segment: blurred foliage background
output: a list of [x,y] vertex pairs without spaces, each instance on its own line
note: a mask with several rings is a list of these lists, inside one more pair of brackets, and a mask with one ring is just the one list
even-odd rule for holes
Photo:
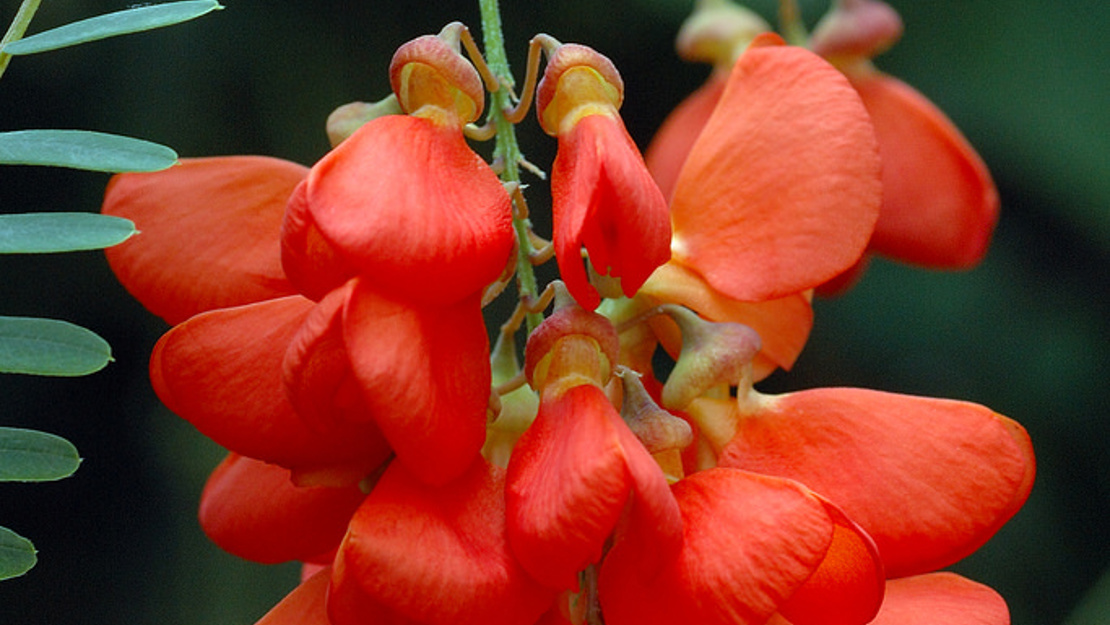
[[[1039,476],[1029,503],[989,544],[955,569],[997,589],[1008,599],[1015,625],[1110,623],[1110,565],[1110,361],[1110,38],[1110,4],[1102,0],[891,0],[907,24],[903,41],[876,63],[926,93],[957,122],[990,165],[1001,191],[1004,213],[985,263],[970,272],[941,275],[875,261],[861,284],[844,297],[817,302],[817,330],[794,371],[767,380],[767,389],[852,385],[973,400],[1015,418],[1029,428],[1038,454]],[[240,561],[209,544],[194,521],[199,489],[223,452],[159,405],[146,380],[147,353],[165,326],[135,303],[115,281],[100,253],[0,258],[0,314],[59,317],[94,329],[112,343],[116,362],[89,379],[0,378],[0,424],[48,430],[73,440],[86,460],[74,478],[52,484],[5,484],[0,490],[0,520],[37,544],[40,562],[26,577],[0,583],[0,622],[26,624],[251,624],[296,583],[296,566],[265,567]],[[322,123],[332,108],[352,100],[374,100],[386,95],[388,58],[400,43],[458,18],[478,31],[477,0],[346,3],[225,0],[226,10],[171,28],[13,60],[0,86],[0,130],[50,127],[92,129],[141,137],[171,146],[184,156],[257,153],[311,164],[328,149]],[[670,109],[704,80],[709,68],[682,63],[673,52],[673,35],[693,3],[687,0],[507,0],[502,3],[511,61],[520,70],[529,37],[539,31],[595,47],[615,60],[626,81],[625,123],[642,147]],[[96,210],[107,175],[10,166],[0,169],[0,211]],[[29,33],[128,6],[120,0],[44,2]],[[522,144],[532,162],[549,167],[555,145],[530,121],[523,125]],[[546,183],[535,180],[529,193],[534,212],[542,212]],[[826,5],[803,1],[804,15],[812,25]],[[11,21],[19,2],[0,0],[0,20]],[[760,0],[751,6],[773,20],[774,1]]]

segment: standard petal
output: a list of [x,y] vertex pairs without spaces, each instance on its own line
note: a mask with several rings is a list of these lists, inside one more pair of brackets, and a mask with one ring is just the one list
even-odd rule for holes
[[717,290],[736,300],[757,301],[777,298],[814,287],[850,267],[863,253],[878,217],[881,192],[879,152],[871,123],[859,97],[843,75],[823,60],[802,48],[769,44],[766,34],[749,48],[735,64],[719,104],[690,153],[678,179],[672,203],[673,259],[702,275]]
[[980,547],[1021,507],[1030,492],[1034,474],[1034,458],[1029,436],[1017,423],[978,404],[849,388],[829,388],[804,391],[740,404],[752,406],[739,417],[735,436],[718,457],[721,465],[798,480],[837,504],[875,539],[890,577],[897,577],[931,571],[952,564]]
[[877,72],[850,77],[870,115],[876,131],[883,164],[883,199],[881,213],[871,241],[873,251],[901,260],[930,267],[958,269],[972,266],[985,255],[999,212],[999,196],[986,165],[953,123],[934,105],[916,90],[893,77]]
[[601,571],[599,592],[606,623],[613,625],[695,623],[702,625],[762,625],[819,567],[833,540],[834,525],[821,501],[795,482],[729,469],[716,468],[696,473],[672,486],[681,510],[685,528],[682,550],[653,575],[644,571],[641,562],[652,546],[633,539],[617,542],[605,559]]
[[674,551],[681,537],[681,518],[662,472],[622,420],[601,389],[587,384],[573,387],[553,398],[545,394],[537,419],[518,441],[508,467],[506,495],[509,541],[525,569],[547,586],[561,590],[578,588],[577,574],[601,558],[603,548],[625,510],[630,495],[634,496],[633,518],[641,519],[662,554]]
[[231,451],[289,468],[298,473],[298,482],[356,482],[382,463],[388,451],[373,424],[349,424],[326,431],[313,430],[297,415],[286,396],[282,378],[282,362],[289,343],[314,304],[299,295],[231,308],[213,310],[196,316],[170,330],[158,341],[151,356],[150,375],[155,391],[168,408],[192,424],[205,435]]
[[506,539],[503,471],[481,459],[459,478],[443,486],[428,486],[397,463],[388,469],[353,518],[335,563],[329,607],[334,625],[373,623],[416,622],[428,625],[516,625],[533,623],[551,606],[556,593],[539,585],[518,565]]
[[930,574],[891,580],[887,582],[886,597],[880,611],[871,625],[934,625],[940,623],[947,625],[1010,625],[1009,611],[1003,598],[991,588],[949,572],[939,572]]
[[686,98],[667,117],[653,138],[644,155],[647,166],[665,197],[671,199],[681,169],[690,151],[712,114],[724,91],[728,76],[727,72],[718,71],[713,73],[705,84]]
[[[757,302],[744,302],[731,299],[716,291],[694,272],[671,261],[658,269],[644,285],[642,293],[663,302],[676,303],[689,308],[710,321],[741,323],[754,329],[760,336],[763,346],[753,362],[755,380],[761,380],[778,368],[789,370],[804,347],[813,323],[813,311],[808,294],[794,294],[772,300]],[[670,353],[678,354],[681,342],[676,326],[660,316],[653,324]]]
[[199,514],[200,523],[207,536],[224,550],[242,558],[266,564],[310,559],[335,549],[343,538],[350,518],[366,495],[355,485],[337,488],[327,487],[298,487],[293,484],[288,469],[231,453],[211,474],[202,493]]
[[485,439],[491,383],[488,339],[480,307],[480,293],[444,307],[423,305],[392,299],[375,291],[376,285],[357,277],[343,313],[343,340],[364,402],[402,464],[421,479],[431,484],[443,484],[461,475],[478,456]]
[[597,293],[587,282],[581,254],[583,246],[589,252],[590,262],[599,274],[619,277],[625,295],[632,296],[656,267],[669,259],[670,225],[665,200],[648,172],[637,148],[618,117],[597,114],[583,117],[568,131],[559,135],[559,149],[552,171],[552,188],[555,249],[560,271],[570,291],[585,308],[593,310],[600,303]]
[[160,172],[123,174],[113,177],[106,190],[103,213],[133,220],[141,234],[105,251],[111,267],[127,289],[152,312],[173,325],[200,312],[289,295],[295,292],[282,271],[279,243],[280,230],[285,204],[296,185],[309,173],[307,167],[268,157],[235,156],[181,160],[181,164]]
[[422,302],[454,302],[481,291],[499,276],[508,261],[514,240],[510,197],[490,167],[470,149],[460,131],[439,126],[426,119],[404,116],[385,116],[369,122],[317,163],[309,176],[306,197],[309,209],[320,232],[362,278],[374,281],[378,290]]

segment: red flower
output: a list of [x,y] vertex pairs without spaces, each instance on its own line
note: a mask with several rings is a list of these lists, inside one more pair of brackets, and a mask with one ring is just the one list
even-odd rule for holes
[[902,34],[902,22],[895,10],[879,0],[838,0],[818,25],[811,38],[810,47],[839,66],[857,90],[875,125],[883,160],[884,206],[869,249],[874,252],[926,267],[957,269],[973,266],[984,256],[1000,209],[997,191],[985,164],[956,127],[933,103],[908,85],[877,70],[869,60],[894,44]]
[[874,121],[883,161],[883,208],[869,247],[872,252],[927,267],[957,269],[973,266],[984,257],[998,216],[1000,202],[997,190],[984,163],[953,123],[934,105],[917,91],[897,79],[867,67],[845,71]]
[[282,377],[282,364],[290,344],[313,309],[312,302],[298,295],[232,308],[217,309],[195,316],[172,329],[160,339],[151,358],[150,376],[156,392],[168,408],[197,427],[202,433],[233,452],[289,468],[299,483],[343,484],[356,482],[387,458],[390,451],[374,422],[335,421],[329,424],[311,423],[298,414],[288,399]]
[[430,483],[442,484],[456,478],[476,459],[484,442],[490,389],[489,350],[478,294],[444,307],[394,298],[375,292],[373,282],[359,276],[321,301],[288,345],[283,366],[288,395],[307,423],[321,430],[349,424],[367,424],[379,427],[393,453],[417,476]]
[[[713,320],[741,322],[754,328],[762,336],[764,348],[756,365],[761,378],[777,367],[790,368],[805,342],[813,320],[808,291],[851,267],[864,251],[878,215],[881,192],[877,148],[870,121],[855,92],[841,74],[818,57],[800,48],[783,46],[777,35],[761,35],[734,64],[711,116],[689,152],[671,193],[672,259],[653,274],[641,290],[648,304],[660,301],[682,304]],[[698,95],[695,108],[705,111],[706,95],[715,96],[715,87]],[[657,141],[679,136],[671,125],[662,129]],[[649,152],[649,165],[654,154],[672,154],[656,149]]]
[[[163,174],[121,175],[109,187],[104,210],[133,219],[148,234],[113,252],[112,262],[129,290],[176,325],[159,342],[151,359],[151,380],[166,405],[232,452],[213,473],[202,497],[201,524],[212,539],[232,553],[263,562],[306,561],[304,582],[260,621],[268,625],[381,623],[555,625],[603,617],[611,625],[658,623],[845,625],[898,621],[914,610],[938,619],[954,609],[999,622],[998,596],[960,577],[926,573],[961,559],[988,539],[1028,497],[1034,473],[1031,443],[1019,425],[978,405],[850,389],[822,389],[769,397],[753,390],[753,381],[793,362],[810,330],[810,291],[854,266],[871,241],[880,203],[879,145],[860,97],[844,75],[812,53],[763,35],[736,61],[675,180],[668,209],[617,114],[622,84],[610,62],[588,48],[552,44],[538,103],[541,126],[560,141],[552,181],[557,259],[573,298],[591,308],[613,295],[600,314],[581,308],[561,292],[555,311],[528,339],[523,374],[538,395],[514,399],[505,437],[486,436],[502,402],[491,394],[490,350],[481,308],[487,287],[503,276],[514,244],[510,197],[490,167],[468,147],[462,130],[482,112],[484,94],[477,72],[458,52],[461,24],[401,46],[389,74],[403,112],[367,122],[309,170],[279,161],[241,157],[195,161]],[[651,360],[659,342],[678,359],[665,384],[652,380]],[[518,366],[498,350],[498,391],[505,392]],[[597,273],[620,280],[620,290],[587,281],[582,247]],[[512,450],[504,470],[480,455],[487,442],[499,455]],[[657,406],[637,380],[642,374],[669,411]],[[501,337],[509,345],[516,326],[509,322]],[[524,297],[517,319],[536,303]]]
[[[796,482],[725,468],[695,473],[668,489],[663,473],[601,390],[608,381],[617,341],[609,322],[572,304],[556,311],[530,338],[525,371],[542,396],[536,421],[517,444],[509,464],[506,495],[510,544],[527,571],[550,588],[577,590],[577,572],[600,560],[599,598],[607,623],[665,623],[689,618],[701,623],[762,623],[779,610],[799,623],[817,622],[817,615],[829,610],[843,623],[867,623],[881,602],[884,577],[880,557],[869,537],[836,507]],[[614,546],[606,553],[604,547],[611,536]]]
[[739,301],[762,301],[798,293],[827,280],[855,262],[866,245],[877,217],[879,163],[870,122],[846,81],[818,58],[800,48],[782,47],[780,38],[763,34],[736,63],[720,101],[683,165],[670,205],[674,234],[672,261],[699,272],[713,288]]
[[[419,302],[453,302],[478,293],[503,272],[513,245],[510,198],[490,167],[468,147],[459,127],[441,126],[429,119],[406,116],[384,116],[368,123],[315,164],[296,200],[297,204],[286,223],[283,239],[286,269],[310,290],[318,290],[322,284],[335,288],[352,273],[372,282],[376,290]],[[328,278],[321,279],[318,256],[324,241],[342,263]],[[323,241],[307,246],[314,227]]]
[[990,588],[950,573],[943,572],[887,581],[886,600],[872,625],[930,625],[943,622],[948,625],[972,625],[987,624],[1008,625],[1010,621],[1007,607],[1003,599]]
[[778,611],[796,625],[815,623],[864,624],[874,617],[883,597],[882,565],[868,536],[838,509],[798,483],[720,467],[690,475],[673,486],[686,529],[680,555],[666,560],[661,573],[643,569],[645,560],[654,561],[651,544],[638,536],[617,542],[603,564],[599,591],[607,622],[616,625],[684,622],[749,624],[764,623]]
[[651,177],[633,140],[629,136],[617,111],[623,99],[623,82],[609,59],[584,46],[569,44],[554,47],[537,93],[537,114],[545,131],[558,138],[559,147],[551,175],[555,251],[562,278],[575,298],[585,307],[592,310],[600,303],[600,296],[588,282],[581,252],[585,247],[591,264],[599,275],[619,278],[622,292],[631,298],[655,269],[669,258],[670,228],[668,224],[666,202]]
[[[871,625],[934,625],[941,623],[948,625],[1010,625],[1009,612],[1004,600],[991,588],[951,573],[941,572],[887,581],[883,603]],[[781,616],[776,615],[765,625],[793,625]]]
[[351,517],[366,495],[355,485],[340,488],[326,487],[295,487],[290,478],[290,472],[282,467],[232,453],[211,473],[202,495],[199,516],[202,528],[211,540],[225,550],[242,558],[263,563],[320,560],[329,562],[345,533]]
[[105,251],[111,267],[124,286],[152,312],[174,325],[200,312],[276,298],[297,293],[284,275],[277,247],[285,202],[297,184],[307,176],[307,167],[269,157],[237,156],[181,160],[180,164],[160,172],[113,176],[106,190],[103,213],[128,218],[138,224],[143,234]]
[[479,459],[458,479],[444,486],[429,486],[414,478],[400,464],[391,466],[353,517],[334,566],[327,610],[333,625],[351,625],[369,623],[531,624],[551,605],[555,592],[541,586],[521,569],[509,547],[505,529],[504,471]]
[[837,504],[874,538],[891,577],[919,574],[949,566],[979,548],[1022,506],[1032,487],[1035,463],[1029,436],[1016,422],[976,404],[848,388],[811,389],[780,396],[765,396],[751,390],[726,406],[692,404],[688,409],[696,420],[729,418],[734,423],[735,435],[720,448],[719,464],[800,481]]
[[536,420],[516,444],[508,466],[506,497],[510,543],[524,567],[537,579],[551,588],[578,590],[577,574],[600,559],[605,545],[628,504],[635,523],[652,527],[654,556],[663,557],[677,549],[682,529],[677,507],[669,492],[663,473],[614,408],[602,388],[608,382],[618,347],[615,333],[606,319],[572,304],[557,311],[531,336],[526,354],[526,372],[542,397]]
[[[395,454],[397,459],[387,477],[403,472],[426,484],[453,484],[480,469],[490,391],[489,348],[480,306],[484,289],[502,274],[513,245],[509,197],[491,169],[466,145],[461,128],[481,111],[481,86],[475,104],[468,80],[461,80],[457,98],[440,72],[459,69],[434,42],[418,40],[427,54],[407,48],[398,53],[397,83],[401,101],[415,117],[391,116],[368,122],[310,170],[274,159],[230,157],[192,161],[163,173],[116,176],[106,195],[104,212],[132,218],[146,234],[113,252],[110,260],[124,284],[146,304],[176,324],[158,343],[151,361],[151,380],[166,405],[233,453],[213,474],[202,500],[202,524],[213,539],[234,553],[266,563],[294,559],[329,562],[363,496],[357,485]],[[360,542],[347,541],[346,561],[361,561]],[[533,610],[537,616],[551,601],[546,594]]]
[[[908,86],[875,70],[867,60],[893,43],[901,32],[901,20],[885,5],[870,0],[840,1],[814,33],[811,49],[832,61],[850,80],[871,117],[882,157],[882,209],[867,250],[912,263],[938,268],[966,268],[983,257],[998,214],[998,196],[985,165],[955,126],[928,100]],[[669,193],[693,145],[693,137],[714,133],[706,124],[714,101],[720,97],[725,72],[715,71],[707,84],[671,113],[647,151],[647,163],[665,193]],[[699,58],[723,65],[730,65],[734,49],[742,49],[751,39],[751,26],[737,27],[730,46],[714,38],[715,47],[698,49]],[[697,34],[699,38],[720,37],[719,31]],[[842,286],[849,278],[841,278],[834,284]]]
[[[702,321],[690,313],[666,309],[682,329],[682,352],[661,393],[668,408],[686,413],[695,430],[697,454],[684,457],[688,475],[676,487],[721,469],[804,485],[837,511],[871,547],[878,572],[893,578],[921,575],[955,563],[981,546],[1021,507],[1030,493],[1036,467],[1028,434],[1014,421],[972,403],[845,388],[813,389],[773,397],[753,390],[751,366],[744,363],[758,348],[750,331]],[[848,613],[864,614],[867,600],[849,599],[842,587],[832,594],[844,601],[841,608],[820,610],[821,601],[792,601],[777,608],[789,622],[842,622]],[[912,605],[929,614],[942,613],[947,602],[968,584],[889,582],[888,588],[921,588],[912,598],[894,597],[891,606]],[[681,567],[704,569],[722,547],[709,543],[704,552],[693,555],[658,584],[695,586],[705,575],[694,576]],[[662,599],[642,608],[646,615],[670,610],[686,613],[695,605]],[[841,564],[834,578],[871,579],[859,563],[851,567]],[[973,592],[973,602],[994,618],[999,614],[996,601]],[[703,622],[762,622],[763,613],[742,621],[704,615]],[[614,580],[624,580],[639,556],[630,555],[630,568],[613,573]],[[742,511],[747,515],[765,506],[752,494],[753,503]],[[710,591],[728,581],[724,576],[693,594]],[[815,610],[806,618],[794,612],[803,603]],[[735,397],[719,391],[721,387],[736,386]],[[687,527],[691,520],[679,495]],[[654,598],[662,594],[649,589],[643,593]],[[606,563],[619,554],[619,542]],[[633,545],[632,555],[643,549]]]

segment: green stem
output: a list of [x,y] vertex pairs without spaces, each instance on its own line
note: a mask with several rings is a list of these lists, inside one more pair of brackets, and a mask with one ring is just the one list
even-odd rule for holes
[[[21,5],[16,15],[0,43],[0,46],[18,40],[23,36],[40,4],[40,0],[24,0]],[[2,76],[7,67],[10,60],[11,56],[0,51],[0,76]]]
[[805,46],[808,38],[808,34],[801,16],[800,9],[796,0],[780,0],[779,7],[779,23],[782,34],[787,43],[797,46]]
[[[496,126],[496,142],[493,156],[495,161],[502,164],[501,181],[520,184],[520,163],[522,159],[513,124],[506,119],[503,111],[512,107],[509,90],[514,83],[505,49],[498,0],[479,0],[482,26],[484,55],[488,66],[504,87],[491,94],[490,120]],[[520,299],[526,301],[534,300],[538,295],[538,287],[530,256],[534,250],[528,234],[531,227],[529,220],[513,217],[518,244],[518,251],[516,275]],[[542,320],[542,313],[531,313],[525,317],[529,334]]]

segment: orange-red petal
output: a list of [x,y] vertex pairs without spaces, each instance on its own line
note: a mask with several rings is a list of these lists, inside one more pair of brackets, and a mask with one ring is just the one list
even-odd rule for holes
[[[509,540],[522,565],[534,577],[547,586],[561,590],[578,588],[577,574],[601,558],[603,547],[615,528],[633,491],[644,507],[636,512],[649,517],[661,543],[666,544],[682,531],[678,513],[661,471],[629,430],[601,389],[585,383],[554,396],[545,393],[536,420],[518,442],[508,465],[506,496]],[[673,518],[667,519],[667,508],[673,509]]]
[[290,342],[282,363],[283,375],[287,396],[300,417],[313,429],[325,431],[343,423],[374,423],[374,415],[369,409],[353,371],[343,336],[342,314],[354,285],[354,280],[328,293],[307,315]]
[[871,116],[878,139],[883,165],[883,205],[871,242],[874,251],[903,261],[936,268],[964,268],[974,265],[985,255],[999,212],[999,196],[986,165],[953,123],[933,104],[916,90],[895,78],[878,72],[869,72],[860,75],[848,74]]
[[889,580],[883,605],[872,625],[935,625],[939,623],[946,625],[1010,625],[1009,611],[1003,598],[992,589],[984,585],[948,572],[939,572],[930,574]]
[[869,117],[854,89],[839,71],[812,53],[797,47],[774,45],[777,38],[763,34],[736,62],[718,106],[692,149],[679,176],[672,201],[673,259],[702,275],[718,291],[736,300],[757,301],[777,298],[814,287],[850,267],[864,251],[878,216],[881,196],[880,165],[877,144]]
[[655,268],[670,258],[670,227],[666,202],[647,170],[639,151],[625,129],[619,117],[602,114],[584,116],[569,130],[558,135],[559,148],[552,172],[552,191],[555,251],[561,275],[571,293],[583,307],[592,310],[601,302],[596,290],[588,284],[581,254],[583,246],[588,251],[590,262],[598,273],[620,278],[625,295],[632,296]]
[[[848,570],[875,573],[874,562],[867,550],[854,548],[849,540],[837,546],[837,531],[855,531],[833,515],[822,500],[796,482],[725,468],[715,468],[693,474],[672,487],[682,512],[685,529],[683,546],[677,557],[670,558],[659,573],[644,570],[640,564],[652,546],[637,540],[618,541],[602,565],[599,590],[606,621],[611,625],[693,623],[704,625],[762,625],[819,571],[827,557],[833,556]],[[839,602],[866,606],[875,602],[875,588],[882,580],[854,574],[841,577],[832,575],[820,579],[838,583]],[[870,617],[865,608],[851,610],[839,624],[865,623]],[[810,596],[833,593],[828,587]]]
[[690,151],[712,114],[724,91],[728,76],[727,72],[715,71],[705,84],[691,94],[670,113],[654,136],[644,155],[647,166],[663,194],[670,201],[681,169]]
[[460,130],[440,126],[426,119],[403,116],[384,116],[366,124],[316,164],[309,175],[305,198],[317,228],[353,270],[365,279],[373,281],[379,291],[422,302],[457,301],[482,290],[502,273],[515,240],[511,222],[511,199],[492,170],[467,144]]
[[361,277],[356,278],[343,310],[342,335],[352,370],[368,409],[403,465],[420,479],[431,484],[443,484],[458,477],[475,461],[485,440],[491,380],[488,339],[480,305],[480,293],[442,307],[389,298],[375,290],[376,285]]
[[[170,330],[158,341],[151,356],[150,375],[155,391],[167,407],[217,443],[236,453],[283,466],[303,475],[298,477],[299,482],[356,482],[384,461],[385,446],[373,424],[345,424],[327,431],[312,429],[299,417],[288,400],[282,379],[282,363],[287,347],[314,303],[297,295],[233,308],[218,309],[197,315]],[[316,481],[307,477],[311,472],[317,475]]]
[[173,325],[205,310],[244,304],[288,295],[294,292],[282,270],[278,240],[285,203],[295,187],[308,173],[307,167],[268,157],[235,156],[181,160],[181,164],[160,172],[120,174],[112,178],[106,190],[103,213],[133,220],[140,233],[126,242],[105,250],[111,267],[127,289],[152,312]]
[[533,623],[551,606],[556,593],[539,585],[521,569],[508,545],[505,531],[504,472],[481,459],[459,478],[443,486],[428,486],[397,463],[389,468],[353,518],[334,567],[329,608],[334,625],[407,622],[412,621],[429,625],[513,625]]
[[200,523],[207,536],[224,550],[242,558],[266,564],[310,559],[335,549],[342,539],[351,517],[365,496],[356,485],[341,487],[299,487],[292,484],[290,470],[232,453],[219,464],[209,478],[202,493],[199,514]]
[[295,189],[288,200],[281,228],[281,259],[283,268],[289,280],[301,294],[318,301],[355,275],[354,271],[323,236],[315,224],[306,199],[307,180],[303,180]]
[[876,615],[884,599],[885,581],[884,569],[878,550],[870,536],[836,506],[815,494],[820,499],[833,523],[832,542],[820,565],[803,585],[780,608],[780,613],[788,618],[792,625],[840,625],[844,623],[868,623]]
[[327,616],[326,605],[330,568],[318,572],[301,583],[255,624],[257,625],[332,625]]
[[889,575],[895,577],[931,571],[954,563],[982,545],[1021,507],[1031,490],[1034,472],[1033,451],[1027,433],[1014,421],[973,403],[846,388],[805,390],[752,403],[758,408],[739,418],[736,435],[718,457],[722,465],[798,480],[837,504],[875,539]]

